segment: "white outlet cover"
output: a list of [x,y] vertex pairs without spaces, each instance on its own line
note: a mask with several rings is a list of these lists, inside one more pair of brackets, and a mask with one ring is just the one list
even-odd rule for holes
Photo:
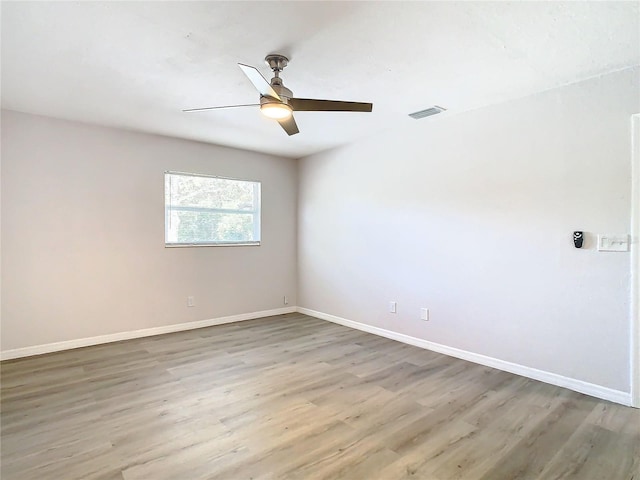
[[397,304],[395,301],[391,301],[390,303],[389,301],[389,312],[392,313],[396,313],[397,311]]
[[629,249],[629,236],[625,234],[604,234],[602,235],[598,235],[598,243],[597,247],[598,251],[623,252],[627,252]]

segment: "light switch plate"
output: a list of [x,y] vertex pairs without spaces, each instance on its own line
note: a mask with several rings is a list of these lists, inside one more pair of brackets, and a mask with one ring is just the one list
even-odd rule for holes
[[390,301],[389,304],[389,312],[392,313],[396,313],[397,311],[397,302],[393,301]]
[[597,247],[598,251],[606,251],[627,252],[629,248],[629,236],[625,234],[605,234],[601,235],[598,235],[598,245]]

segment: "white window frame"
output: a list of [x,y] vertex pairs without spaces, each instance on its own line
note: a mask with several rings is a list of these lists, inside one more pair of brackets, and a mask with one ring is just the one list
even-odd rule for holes
[[[173,248],[178,247],[198,247],[221,246],[259,246],[261,243],[261,181],[203,174],[187,172],[171,171],[165,171],[163,177],[165,188],[164,187],[165,231],[165,247]],[[167,203],[166,196],[166,183],[167,175],[174,175],[227,180],[249,183],[253,184],[253,204],[251,210],[243,210],[225,209],[201,207],[183,207],[179,206],[175,207]],[[171,219],[170,213],[172,210],[193,211],[198,211],[216,213],[249,214],[253,214],[253,238],[258,240],[246,241],[216,242],[215,241],[199,242],[168,242],[169,230]]]

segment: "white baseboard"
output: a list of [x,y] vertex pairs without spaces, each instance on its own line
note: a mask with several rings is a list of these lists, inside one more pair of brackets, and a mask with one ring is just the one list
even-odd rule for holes
[[595,397],[628,406],[632,405],[632,393],[612,389],[594,384],[475,353],[440,344],[332,315],[305,308],[293,306],[282,308],[215,318],[198,321],[117,333],[40,345],[8,350],[0,352],[0,360],[7,360],[113,342],[195,329],[296,312],[302,313],[317,318],[429,350],[540,381],[569,389]]
[[298,307],[296,311],[310,316],[391,339],[422,348],[504,371],[565,388],[594,397],[629,406],[633,405],[631,393],[612,389],[598,385],[525,366],[440,344],[373,326],[305,308]]
[[89,346],[126,340],[200,328],[284,314],[296,312],[296,307],[285,307],[276,309],[254,312],[185,323],[176,324],[104,335],[46,344],[8,350],[0,352],[0,360],[6,360],[55,352]]

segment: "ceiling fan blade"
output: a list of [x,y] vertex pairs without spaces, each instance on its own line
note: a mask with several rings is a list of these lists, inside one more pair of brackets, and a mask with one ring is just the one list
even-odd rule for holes
[[252,106],[258,106],[261,104],[243,104],[241,105],[217,106],[209,107],[196,108],[181,110],[184,112],[193,112],[209,110],[220,109],[234,108]]
[[288,103],[294,111],[339,111],[362,112],[371,112],[373,107],[372,103],[338,101],[328,100],[307,99],[295,98],[290,98]]
[[293,116],[281,120],[277,120],[278,122],[286,132],[289,136],[299,133],[299,130]]
[[280,97],[271,86],[269,82],[264,78],[258,70],[254,67],[238,63],[238,65],[249,79],[262,96],[269,96],[274,98],[281,101]]

